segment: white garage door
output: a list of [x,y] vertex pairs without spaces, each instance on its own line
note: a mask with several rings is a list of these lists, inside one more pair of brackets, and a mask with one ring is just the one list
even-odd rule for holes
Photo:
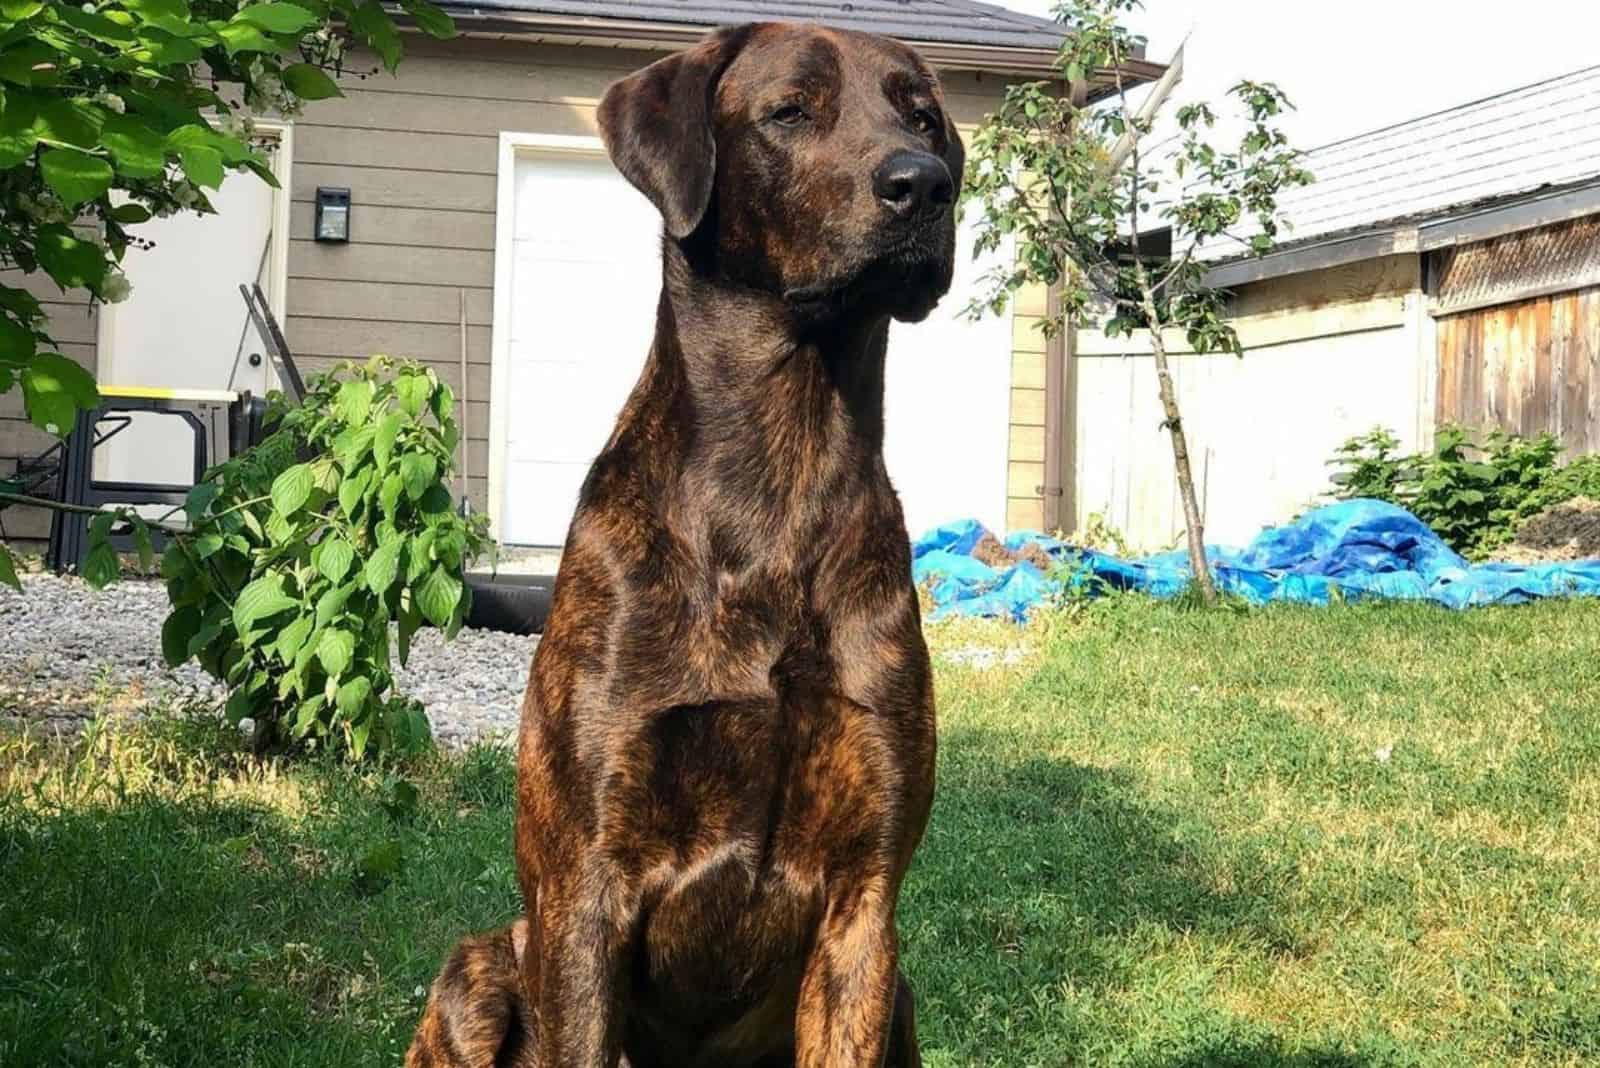
[[[524,151],[514,156],[512,253],[502,285],[509,284],[504,453],[499,539],[510,545],[557,546],[563,543],[582,479],[609,435],[617,413],[635,383],[651,340],[660,281],[659,215],[600,155],[591,153]],[[972,264],[969,233],[964,226],[955,287],[927,322],[915,325],[895,324],[891,331],[886,404],[886,463],[903,502],[912,536],[933,524],[974,516],[998,531],[1004,524],[1010,366],[1010,316],[970,324],[960,315],[988,263]]]
[[571,152],[529,152],[516,155],[509,315],[507,432],[499,540],[514,545],[561,546],[587,469],[608,438],[617,414],[637,379],[652,337],[660,280],[660,219],[653,206],[616,172],[604,155]]

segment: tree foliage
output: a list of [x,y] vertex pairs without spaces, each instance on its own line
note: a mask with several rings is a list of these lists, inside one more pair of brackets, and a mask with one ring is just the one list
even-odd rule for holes
[[[341,94],[334,79],[353,40],[371,48],[391,72],[401,57],[399,28],[379,0],[0,0],[0,268],[47,275],[63,289],[85,288],[96,301],[126,298],[129,286],[118,265],[147,219],[187,210],[211,212],[208,196],[230,171],[250,170],[274,185],[275,179],[251,140],[253,116],[296,114],[304,103]],[[93,377],[59,352],[37,298],[20,286],[0,283],[0,394],[20,385],[29,419],[50,433],[65,435],[79,411],[97,403]],[[403,0],[401,7],[423,31],[443,38],[454,33],[450,18],[428,0]]]
[[458,437],[452,389],[420,365],[377,357],[363,365],[348,364],[314,382],[302,407],[275,411],[276,429],[261,445],[215,468],[190,492],[186,505],[192,533],[176,538],[161,562],[173,609],[161,632],[164,656],[174,666],[191,658],[232,689],[226,710],[233,721],[253,717],[267,744],[312,739],[344,745],[358,757],[370,747],[409,750],[427,741],[427,723],[419,707],[393,693],[392,653],[404,665],[414,633],[427,622],[453,637],[467,613],[471,597],[463,581],[464,567],[488,544],[485,521],[458,515],[447,487]]
[[[1163,330],[1180,330],[1195,353],[1242,352],[1237,334],[1225,318],[1227,293],[1208,285],[1196,253],[1203,244],[1232,234],[1256,254],[1270,250],[1281,228],[1277,199],[1282,190],[1311,180],[1275,122],[1290,105],[1283,92],[1269,84],[1240,80],[1229,94],[1244,110],[1245,129],[1236,147],[1220,150],[1210,140],[1218,116],[1207,104],[1189,104],[1176,111],[1177,136],[1158,150],[1149,144],[1154,118],[1133,107],[1121,73],[1139,42],[1119,21],[1140,0],[1064,0],[1055,13],[1069,32],[1056,59],[1056,79],[1015,85],[972,137],[964,196],[981,207],[976,252],[993,252],[1009,238],[1015,242],[1016,262],[995,270],[989,292],[969,309],[974,315],[1003,311],[1016,289],[1038,283],[1059,287],[1059,312],[1040,324],[1051,335],[1073,323],[1097,323],[1112,337],[1148,330],[1185,508],[1192,566],[1209,597],[1210,585],[1181,419],[1168,369]],[[1169,228],[1172,235],[1172,253],[1158,262],[1144,245],[1148,234]],[[1105,102],[1090,102],[1078,91],[1096,77],[1110,78],[1115,90]]]

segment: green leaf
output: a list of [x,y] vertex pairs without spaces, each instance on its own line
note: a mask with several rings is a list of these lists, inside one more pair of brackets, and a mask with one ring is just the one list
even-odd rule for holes
[[356,476],[347,478],[339,485],[338,496],[341,509],[348,518],[354,518],[373,476],[373,471],[369,468],[365,468]]
[[337,679],[348,667],[353,656],[355,644],[354,636],[347,631],[336,628],[331,628],[323,633],[318,645],[316,654],[324,669],[331,678]]
[[399,614],[397,632],[397,650],[399,662],[403,668],[407,664],[412,636],[421,625],[422,619],[413,599],[406,601]]
[[270,494],[275,511],[286,518],[294,515],[308,500],[314,485],[314,477],[310,463],[299,463],[290,467],[277,476],[272,483]]
[[351,13],[349,24],[356,34],[370,46],[381,58],[385,67],[392,73],[398,64],[402,49],[399,33],[393,22],[377,0],[365,0]]
[[30,18],[44,8],[43,0],[0,0],[0,13],[5,19],[15,22],[19,22]]
[[116,552],[109,542],[102,540],[92,546],[86,557],[80,572],[82,578],[94,589],[101,589],[113,582],[120,574],[120,567]]
[[0,168],[9,169],[31,156],[37,144],[38,136],[35,126],[37,115],[33,98],[22,91],[11,90],[0,103]]
[[344,95],[336,82],[317,66],[305,62],[284,68],[282,78],[285,87],[297,97],[310,101],[339,97]]
[[205,481],[193,486],[186,496],[184,506],[184,511],[191,523],[197,522],[203,515],[220,493],[220,486],[217,482]]
[[331,622],[342,612],[350,596],[357,590],[356,583],[352,583],[328,589],[319,599],[316,608],[316,626],[321,627]]
[[409,499],[417,500],[433,482],[437,474],[437,462],[433,456],[423,453],[409,453],[402,457],[400,465],[400,474],[404,484],[406,494]]
[[379,493],[379,502],[383,513],[391,519],[395,516],[399,499],[404,491],[404,482],[399,473],[392,473],[385,478]]
[[380,472],[387,470],[396,440],[406,420],[401,412],[389,412],[378,422],[372,445],[374,460]]
[[40,266],[64,289],[87,287],[93,291],[98,289],[107,272],[106,253],[100,246],[78,239],[62,224],[49,224],[38,229],[35,242],[35,250]]
[[233,615],[235,629],[242,634],[250,630],[256,622],[298,606],[300,602],[283,591],[284,576],[280,574],[268,574],[255,579],[241,591],[235,601]]
[[197,558],[201,560],[207,559],[223,548],[224,544],[224,536],[214,531],[208,531],[194,538],[193,550]]
[[312,630],[313,623],[311,617],[301,615],[280,631],[275,647],[279,659],[289,665],[304,645]]
[[344,539],[336,537],[322,545],[319,562],[319,571],[332,582],[336,584],[342,582],[353,563],[355,553],[353,547]]
[[447,423],[452,417],[454,410],[454,394],[448,383],[441,382],[432,392],[429,403],[435,418],[442,424]]
[[216,33],[230,56],[245,52],[276,53],[279,49],[278,44],[264,33],[260,27],[245,22],[237,21],[244,16],[242,12],[235,20],[217,28]]
[[63,437],[70,432],[79,410],[94,407],[98,402],[98,394],[92,377],[74,362],[59,354],[48,353],[35,356],[21,373],[24,405],[30,421],[48,433]]
[[443,628],[448,624],[453,613],[461,600],[463,588],[462,582],[443,567],[438,565],[427,577],[416,591],[417,605],[425,617],[436,626]]
[[288,3],[271,2],[252,4],[243,8],[234,18],[234,22],[247,22],[269,32],[282,34],[299,33],[320,22],[317,15],[303,7]]
[[109,216],[112,221],[124,225],[131,225],[146,222],[152,217],[150,211],[142,205],[130,202],[118,206],[112,209]]
[[419,415],[428,401],[433,389],[432,384],[424,374],[414,372],[401,375],[396,381],[394,386],[399,403],[406,414],[415,417]]
[[11,587],[18,592],[22,592],[22,586],[18,577],[14,560],[6,544],[0,543],[0,583]]
[[79,101],[46,97],[36,99],[37,114],[34,128],[40,140],[52,141],[86,149],[97,147],[105,115],[100,109]]
[[335,701],[337,708],[347,718],[354,720],[364,707],[372,692],[371,680],[363,676],[357,676],[346,681],[338,689]]
[[396,540],[378,548],[369,556],[364,567],[363,576],[366,586],[375,594],[382,598],[398,576],[400,551],[403,545],[402,541]]
[[69,209],[98,198],[111,186],[114,175],[112,168],[105,160],[81,151],[63,148],[47,150],[40,155],[38,163],[41,174],[48,186],[57,193]]
[[434,4],[425,0],[402,0],[402,7],[421,31],[437,39],[448,39],[456,36],[456,27],[450,16]]
[[125,7],[137,12],[147,19],[172,19],[186,21],[191,16],[187,0],[124,0]]
[[205,188],[219,189],[224,177],[224,169],[220,152],[213,148],[195,145],[182,147],[178,150],[181,166],[187,178],[194,184]]
[[27,364],[35,354],[37,345],[37,337],[32,329],[19,324],[5,316],[0,316],[0,362],[18,367]]
[[363,423],[369,413],[374,392],[373,385],[370,381],[359,379],[342,383],[338,389],[335,401],[335,408],[340,418],[348,424],[355,425]]
[[106,118],[102,134],[102,143],[111,153],[118,172],[130,178],[154,178],[163,174],[166,166],[166,143],[164,137],[139,117],[131,115],[111,115]]
[[248,691],[243,687],[238,687],[232,691],[225,707],[225,715],[229,723],[236,727],[242,720],[250,715],[251,709],[251,703]]
[[136,514],[131,514],[129,519],[139,558],[141,570],[148,573],[152,566],[154,559],[154,549],[149,528],[145,521]]
[[354,882],[356,890],[365,897],[381,892],[400,871],[403,860],[402,844],[396,840],[389,840],[368,850],[357,864]]

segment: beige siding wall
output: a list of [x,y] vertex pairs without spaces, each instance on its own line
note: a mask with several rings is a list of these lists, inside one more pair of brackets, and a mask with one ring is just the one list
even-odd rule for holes
[[1044,481],[1046,391],[1046,338],[1039,328],[1046,311],[1047,296],[1043,285],[1032,285],[1018,291],[1013,304],[1013,347],[1008,475],[1007,526],[1011,529],[1044,529],[1043,497],[1040,489]]
[[[28,276],[9,272],[0,278],[10,286],[21,286],[38,298],[50,318],[50,329],[58,343],[57,350],[75,360],[92,372],[96,367],[96,315],[86,291],[79,290],[63,293],[53,281],[41,273]],[[35,456],[50,446],[54,439],[28,422],[24,415],[20,385],[0,395],[0,475],[11,475],[20,459]],[[0,512],[0,523],[13,545],[26,550],[40,550],[49,532],[50,514],[40,509],[13,507]]]

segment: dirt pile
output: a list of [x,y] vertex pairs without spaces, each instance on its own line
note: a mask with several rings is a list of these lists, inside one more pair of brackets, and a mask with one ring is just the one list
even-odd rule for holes
[[1496,555],[1503,561],[1522,564],[1600,559],[1600,500],[1580,497],[1551,507],[1523,524],[1512,544]]
[[998,539],[989,533],[985,533],[973,549],[971,555],[986,565],[998,569],[1007,568],[1024,560],[1048,575],[1054,567],[1055,562],[1044,549],[1035,544],[1030,544],[1017,551],[1010,550]]

